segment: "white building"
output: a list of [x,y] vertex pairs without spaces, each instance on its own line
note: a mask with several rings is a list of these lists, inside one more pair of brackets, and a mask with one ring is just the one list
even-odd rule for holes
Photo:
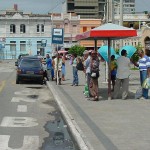
[[32,55],[36,55],[39,54],[44,56],[47,53],[52,53],[53,49],[56,47],[52,45],[52,28],[64,28],[64,43],[62,46],[65,48],[69,48],[72,44],[76,43],[75,38],[76,34],[79,33],[78,24],[79,26],[80,17],[74,14],[41,14],[23,13],[23,11],[18,10],[17,5],[14,5],[14,9],[10,10],[2,11],[0,13],[0,58],[9,59],[13,59],[17,58],[19,54],[26,54],[28,53]]
[[[14,5],[14,9],[10,10],[7,10],[0,13],[0,35],[1,43],[5,44],[5,47],[2,46],[0,52],[1,50],[1,57],[5,58],[6,59],[17,58],[19,54],[23,53],[24,54],[28,53],[31,54],[36,55],[40,53],[40,54],[44,55],[46,51],[50,50],[51,40],[51,20],[50,15],[29,14],[25,14],[21,11],[17,9],[17,5]],[[43,41],[47,41],[47,44],[43,47],[41,43]]]

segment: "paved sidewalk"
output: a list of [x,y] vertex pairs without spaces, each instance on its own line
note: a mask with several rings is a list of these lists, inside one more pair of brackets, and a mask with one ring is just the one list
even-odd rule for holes
[[83,72],[79,72],[79,86],[70,86],[72,82],[72,65],[71,67],[67,61],[66,66],[67,71],[66,80],[62,82],[62,85],[56,85],[56,83],[51,81],[47,82],[48,86],[52,92],[61,110],[69,125],[72,129],[71,130],[80,147],[81,150],[93,150],[91,149],[98,150],[150,150],[150,114],[150,100],[135,100],[134,95],[136,90],[139,86],[139,71],[132,71],[130,78],[130,92],[128,100],[123,100],[119,99],[115,100],[107,100],[107,85],[105,82],[105,65],[101,63],[101,67],[99,82],[99,89],[100,101],[90,101],[85,98],[83,92],[85,80]]

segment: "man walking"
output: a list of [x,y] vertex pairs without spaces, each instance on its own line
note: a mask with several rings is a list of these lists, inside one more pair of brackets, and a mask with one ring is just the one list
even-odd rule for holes
[[46,56],[47,72],[47,75],[50,81],[52,78],[51,74],[52,66],[52,61],[48,53]]
[[129,86],[129,82],[130,68],[130,59],[126,57],[127,55],[127,54],[126,50],[122,50],[121,52],[121,56],[117,59],[117,68],[116,81],[114,89],[113,98],[114,99],[118,98],[118,95],[120,91],[121,86],[122,88],[122,99],[127,99],[128,95]]

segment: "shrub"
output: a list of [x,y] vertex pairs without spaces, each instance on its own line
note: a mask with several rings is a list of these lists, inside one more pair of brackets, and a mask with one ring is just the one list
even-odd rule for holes
[[85,51],[85,47],[79,45],[76,45],[72,46],[70,49],[69,47],[68,53],[71,54],[77,54],[77,56],[82,56],[84,51]]

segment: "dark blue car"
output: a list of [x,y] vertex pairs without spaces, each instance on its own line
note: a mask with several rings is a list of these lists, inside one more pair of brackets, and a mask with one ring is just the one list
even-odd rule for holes
[[16,84],[18,84],[22,81],[33,80],[31,81],[36,81],[41,84],[43,84],[43,69],[41,61],[39,59],[33,58],[32,58],[25,57],[21,59],[20,62],[17,67],[16,82]]

